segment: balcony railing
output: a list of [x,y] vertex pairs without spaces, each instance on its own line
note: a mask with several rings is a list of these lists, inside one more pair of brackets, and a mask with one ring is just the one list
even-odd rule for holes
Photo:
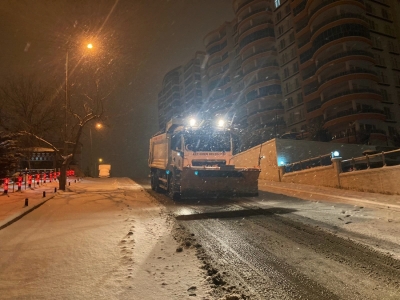
[[262,49],[258,50],[250,55],[244,58],[242,63],[246,61],[248,59],[256,55],[263,53],[271,52],[272,51],[276,51],[276,48],[274,47],[272,47],[268,49]]
[[352,74],[362,73],[371,74],[377,76],[378,76],[376,72],[375,71],[357,67],[351,70],[346,71],[335,74],[325,79],[326,80],[321,81],[320,85],[321,85],[327,82],[336,78]]
[[247,70],[244,74],[244,76],[245,76],[250,73],[256,70],[268,67],[274,66],[278,67],[279,66],[277,62],[275,61],[273,62],[266,63],[259,65],[261,66],[255,66]]
[[265,11],[264,12],[267,10],[264,8],[260,8],[258,9],[257,9],[248,13],[241,18],[241,21],[257,13]]
[[384,151],[376,153],[375,151],[371,152],[374,154],[366,154],[361,157],[353,158],[341,161],[341,167],[343,172],[348,172],[352,171],[363,170],[373,168],[377,168],[387,166],[394,166],[400,164],[400,149],[385,152]]
[[306,22],[297,28],[296,29],[296,33],[300,32],[301,30],[305,28],[308,24],[308,22]]
[[339,118],[347,116],[360,114],[369,113],[373,113],[385,115],[383,110],[371,108],[369,109],[363,108],[365,109],[357,110],[351,109],[339,112],[336,114],[325,119],[325,123],[326,122]]
[[322,103],[325,103],[335,98],[336,98],[352,94],[361,93],[371,93],[379,95],[381,95],[381,92],[377,90],[373,89],[366,88],[364,89],[356,89],[343,91],[335,94],[331,96],[325,98]]
[[342,13],[334,17],[328,19],[324,21],[317,26],[314,27],[311,31],[312,34],[317,31],[324,26],[337,20],[339,20],[349,18],[355,18],[363,20],[367,22],[367,19],[363,16],[359,14],[351,13]]
[[315,69],[302,76],[303,81],[306,80],[315,75],[316,71]]
[[254,0],[249,0],[245,1],[242,3],[237,7],[236,12],[237,12],[243,7],[249,3],[253,1]]
[[372,58],[374,58],[373,54],[370,52],[362,50],[352,50],[350,51],[349,51],[338,53],[328,58],[317,62],[317,66],[319,67],[324,65],[332,61],[343,57],[357,55],[368,56]]
[[[336,26],[329,29],[319,35],[314,39],[312,47],[306,51],[300,54],[300,63],[302,64],[312,58],[312,57],[316,51],[325,45],[336,40],[348,37],[360,37],[370,39],[370,33],[367,27],[360,24],[352,24],[351,28],[347,29],[348,24],[342,24],[337,26]],[[333,34],[333,32],[342,32],[339,34]],[[309,41],[303,41],[302,46],[305,42]],[[299,44],[298,48],[302,47]]]
[[298,49],[302,48],[303,46],[310,42],[310,40],[309,39],[305,39],[305,40],[299,43],[298,44]]
[[311,108],[307,108],[307,113],[308,113],[312,112],[321,108],[321,104],[318,105]]
[[297,15],[305,9],[307,1],[305,0],[302,2],[297,6],[293,9],[293,13],[295,17]]
[[[312,11],[308,14],[312,16],[313,15],[319,10],[324,7],[332,3],[339,2],[343,1],[341,0],[326,0],[324,1],[319,5],[312,10]],[[353,0],[358,2],[364,4],[364,1],[362,0]]]
[[348,130],[337,133],[333,133],[332,136],[332,140],[337,140],[339,139],[352,137],[364,135],[374,134],[374,133],[386,135],[386,133],[384,130],[378,129],[373,129],[369,130],[360,130],[356,131]]
[[274,107],[271,107],[263,109],[259,109],[252,112],[248,114],[248,117],[252,116],[256,114],[263,113],[269,111],[279,110],[283,110],[285,108],[281,105],[278,105]]
[[253,80],[246,86],[248,87],[252,85],[264,82],[267,82],[273,80],[280,80],[280,79],[279,75],[275,74],[274,75],[268,76],[269,77]]
[[305,90],[304,93],[305,96],[307,96],[318,90],[319,86],[316,86]]

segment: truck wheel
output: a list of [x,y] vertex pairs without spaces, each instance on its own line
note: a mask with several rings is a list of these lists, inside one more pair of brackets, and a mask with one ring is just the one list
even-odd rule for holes
[[173,176],[169,176],[168,179],[168,195],[171,199],[175,200],[179,200],[180,196],[178,192],[175,191],[175,184]]
[[152,171],[151,176],[151,186],[152,190],[157,191],[155,192],[160,192],[159,181],[158,176],[156,171]]

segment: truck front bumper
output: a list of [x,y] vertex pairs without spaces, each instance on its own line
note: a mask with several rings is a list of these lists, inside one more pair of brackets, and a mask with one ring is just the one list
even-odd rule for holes
[[216,197],[248,196],[258,196],[258,179],[260,170],[256,168],[248,168],[229,170],[207,169],[184,168],[181,175],[181,198],[193,198]]

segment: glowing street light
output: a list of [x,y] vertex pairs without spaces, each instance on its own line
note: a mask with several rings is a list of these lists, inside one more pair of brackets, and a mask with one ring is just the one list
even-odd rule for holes
[[[90,143],[90,172],[92,175],[92,169],[93,171],[93,175],[96,171],[97,170],[93,170],[93,165],[95,169],[96,162],[93,162],[93,147],[92,132],[92,128],[90,127],[89,126]],[[101,123],[96,123],[95,126],[96,129],[99,130],[103,127],[103,124]],[[100,159],[99,160],[100,162]]]
[[101,159],[100,157],[98,161],[100,162],[98,163],[100,163],[104,162],[103,161],[102,157]]
[[93,46],[90,42],[87,46],[87,48],[92,49],[93,47]]

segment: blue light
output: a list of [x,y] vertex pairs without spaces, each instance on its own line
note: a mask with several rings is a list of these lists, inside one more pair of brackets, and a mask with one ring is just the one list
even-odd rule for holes
[[339,157],[339,155],[340,155],[338,151],[335,151],[332,153],[333,157]]
[[170,172],[168,169],[166,172],[167,175],[171,173]]
[[194,173],[197,177],[199,173],[200,172],[196,171]]

